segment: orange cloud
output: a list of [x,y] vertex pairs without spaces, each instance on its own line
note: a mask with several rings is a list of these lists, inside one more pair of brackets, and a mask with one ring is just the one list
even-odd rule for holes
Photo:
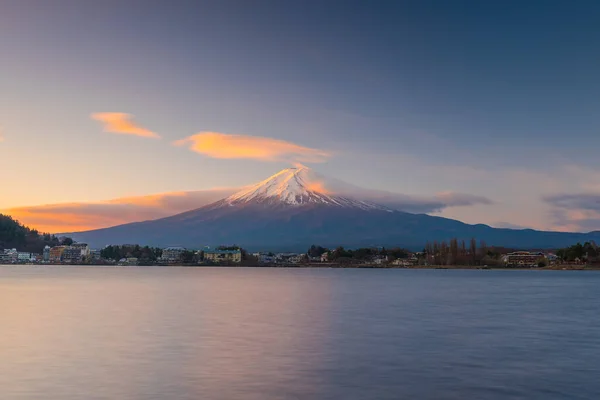
[[43,232],[61,233],[82,231],[103,228],[127,223],[155,219],[169,216],[204,206],[233,194],[237,189],[223,188],[199,191],[163,193],[143,196],[121,198],[93,203],[66,203],[13,208],[5,210],[0,210],[1,213],[10,215],[24,224]]
[[215,132],[202,132],[187,138],[174,142],[174,146],[188,146],[190,150],[210,157],[222,159],[252,159],[264,161],[274,161],[307,162],[318,163],[326,161],[330,156],[328,152],[321,150],[306,147],[289,142],[270,138],[241,135],[233,135]]
[[97,113],[91,114],[91,118],[104,123],[104,131],[107,132],[119,134],[123,134],[149,138],[161,138],[158,134],[135,124],[132,120],[133,116],[125,113],[105,112],[107,113]]
[[326,187],[323,182],[322,182],[314,181],[316,182],[311,182],[307,185],[307,189],[311,191],[316,191],[314,192],[322,193],[327,195],[331,194],[329,190]]

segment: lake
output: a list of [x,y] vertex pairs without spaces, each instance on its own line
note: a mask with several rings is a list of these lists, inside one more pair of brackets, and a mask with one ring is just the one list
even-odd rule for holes
[[24,399],[78,400],[83,399],[362,399],[600,399],[600,272],[542,271],[329,269],[114,267],[5,267],[0,267],[0,399]]

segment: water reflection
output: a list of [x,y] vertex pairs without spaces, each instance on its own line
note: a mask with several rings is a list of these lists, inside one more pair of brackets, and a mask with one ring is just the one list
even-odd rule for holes
[[64,268],[0,267],[0,400],[151,399],[399,399],[600,399],[600,321],[597,317],[597,289],[600,284],[600,274],[510,271],[320,270],[216,268]]
[[[269,398],[277,398],[290,393],[290,387],[295,395],[305,397],[314,394],[315,384],[297,384],[317,379],[315,372],[323,362],[321,356],[326,348],[329,329],[330,280],[317,278],[298,286],[294,279],[297,272],[292,270],[267,271],[261,284],[249,285],[247,280],[237,279],[217,285],[203,285],[202,297],[211,298],[211,302],[202,302],[194,327],[195,339],[189,350],[193,357],[186,362],[184,371],[196,394],[210,393],[224,399],[238,398],[242,394],[249,399],[265,399],[265,393],[269,393]],[[262,273],[254,271],[252,279],[255,283]],[[306,283],[310,285],[308,292]]]
[[224,270],[158,269],[79,270],[63,268],[43,271],[19,277],[19,271],[5,272],[0,285],[0,300],[3,331],[0,359],[16,361],[0,366],[0,388],[15,398],[39,398],[50,393],[55,399],[106,398],[198,398],[210,392],[210,398],[232,399],[242,395],[248,399],[263,399],[265,393],[289,393],[289,388],[301,396],[314,394],[315,385],[298,385],[293,382],[312,382],[319,377],[313,375],[327,340],[330,281],[316,277],[299,285],[295,282],[293,270],[237,270],[236,277]]

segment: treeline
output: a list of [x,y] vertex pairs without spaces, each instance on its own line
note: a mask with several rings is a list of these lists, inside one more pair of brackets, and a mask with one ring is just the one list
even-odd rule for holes
[[448,241],[435,242],[428,242],[422,251],[413,253],[406,249],[399,247],[390,248],[380,247],[349,249],[341,247],[331,250],[321,246],[313,245],[308,249],[307,254],[310,258],[315,258],[327,253],[327,261],[343,263],[367,262],[384,257],[389,262],[399,259],[405,259],[412,257],[420,265],[453,265],[476,266],[482,265],[499,266],[503,264],[501,255],[511,251],[511,249],[487,246],[485,242],[472,239],[468,242],[454,238]]
[[41,253],[46,245],[53,247],[61,244],[59,240],[56,236],[46,233],[41,233],[34,229],[31,229],[21,224],[10,216],[0,214],[0,249],[6,249],[15,248],[19,251],[37,253]]
[[[100,251],[101,259],[117,261],[128,258],[138,258],[138,265],[156,265],[163,254],[163,249],[147,246],[143,246],[137,245],[111,245],[106,247]],[[185,250],[181,254],[179,258],[176,262],[183,264],[195,264],[204,261],[204,251]],[[248,255],[245,249],[235,245],[233,246],[220,246],[215,249],[220,250],[240,250],[242,254],[242,261],[256,261]]]
[[585,242],[584,244],[578,243],[572,246],[565,248],[557,250],[556,255],[560,260],[568,262],[576,262],[578,261],[590,263],[600,263],[600,248],[593,242]]
[[478,243],[476,239],[472,238],[468,243],[464,240],[460,240],[454,238],[447,242],[445,241],[438,242],[436,241],[427,243],[423,251],[424,256],[428,265],[455,265],[476,266],[481,265],[496,266],[502,264],[502,254],[508,250],[503,248],[490,247],[482,240]]
[[146,246],[142,247],[139,245],[109,245],[100,251],[100,254],[103,259],[117,261],[124,258],[137,258],[140,263],[155,263],[162,255],[163,249]]
[[319,246],[312,245],[307,251],[307,255],[312,258],[319,257],[326,253],[328,261],[344,263],[344,262],[363,261],[370,261],[376,258],[387,257],[388,261],[393,261],[395,259],[404,259],[409,257],[411,253],[408,250],[398,247],[386,249],[385,247],[362,248],[352,249],[346,249],[343,247],[337,247],[336,249],[332,250]]

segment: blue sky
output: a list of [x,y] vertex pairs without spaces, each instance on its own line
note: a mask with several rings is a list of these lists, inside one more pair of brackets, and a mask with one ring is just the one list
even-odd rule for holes
[[[198,154],[169,143],[205,131],[272,138],[331,153],[327,162],[310,165],[321,172],[362,186],[419,196],[449,191],[488,197],[495,203],[445,208],[440,214],[466,221],[565,230],[600,229],[595,199],[600,198],[599,160],[596,154],[600,144],[600,27],[600,4],[590,1],[481,2],[477,1],[148,1],[4,0],[0,6],[0,165],[7,173],[0,209],[52,203],[96,201],[134,195],[238,186],[260,180],[289,165],[284,160],[220,159]],[[163,137],[162,141],[107,133],[89,115],[103,111],[133,114],[137,123]],[[551,202],[549,197],[579,193],[588,202]]]

